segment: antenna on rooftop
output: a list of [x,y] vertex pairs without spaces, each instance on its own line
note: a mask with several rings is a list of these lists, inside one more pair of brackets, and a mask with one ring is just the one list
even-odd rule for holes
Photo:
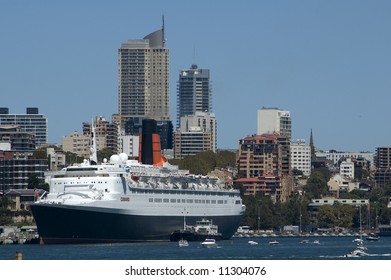
[[166,43],[165,34],[165,29],[164,16],[164,12],[162,15],[162,44],[164,48],[165,46],[165,41]]

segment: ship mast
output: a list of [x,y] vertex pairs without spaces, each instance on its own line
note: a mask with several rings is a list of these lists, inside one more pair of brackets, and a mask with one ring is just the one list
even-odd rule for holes
[[92,135],[92,139],[91,152],[90,161],[92,165],[96,165],[98,160],[97,157],[97,153],[96,136],[94,122],[93,120],[92,122],[91,131]]

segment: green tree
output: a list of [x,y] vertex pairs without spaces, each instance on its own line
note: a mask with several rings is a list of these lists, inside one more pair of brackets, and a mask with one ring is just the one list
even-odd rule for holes
[[181,160],[176,160],[172,159],[168,161],[174,165],[178,165],[180,169],[187,169],[191,173],[196,174],[200,174],[205,175],[212,171],[216,168],[225,168],[229,166],[235,166],[235,153],[227,151],[221,151],[217,153],[217,154],[211,151],[206,151],[195,155],[188,156]]
[[246,189],[243,185],[244,184],[234,182],[233,184],[233,188],[236,189],[238,189],[240,192],[241,197],[243,198],[245,197],[245,193]]
[[225,168],[231,166],[236,166],[236,155],[234,152],[223,150],[224,151],[219,151],[216,155],[216,167],[221,168]]
[[336,222],[336,226],[347,228],[351,228],[353,225],[353,218],[355,214],[356,210],[354,206],[344,204],[336,203],[333,208],[334,212],[334,214],[337,218]]
[[105,159],[109,160],[110,158],[113,154],[113,153],[112,149],[106,147],[102,149],[97,152],[98,162],[103,162],[103,159]]
[[38,149],[34,151],[32,157],[35,159],[47,159],[47,156],[46,149]]
[[10,205],[10,200],[7,196],[3,196],[1,197],[0,198],[0,226],[2,226],[11,225],[13,222],[11,211],[8,209]]
[[309,202],[304,196],[298,193],[293,193],[287,202],[282,204],[282,215],[284,218],[284,224],[289,225],[302,225],[301,231],[303,229],[303,225],[308,225],[310,222],[310,216],[307,210],[307,206]]
[[283,223],[282,221],[280,205],[273,203],[269,196],[266,196],[261,193],[259,193],[254,196],[252,195],[247,195],[243,197],[243,202],[246,206],[246,210],[243,219],[242,223],[249,226],[254,229],[258,229],[258,227],[263,230],[276,228],[280,228]]
[[368,198],[368,193],[367,191],[359,190],[353,190],[350,192],[348,192],[341,194],[340,198],[351,199],[363,199]]
[[325,177],[322,172],[318,171],[313,171],[307,181],[307,183],[304,187],[305,192],[306,190],[306,195],[310,198],[319,198],[323,195],[327,194],[328,188],[327,184],[328,180],[326,175]]
[[312,174],[319,175],[327,182],[328,182],[331,177],[331,171],[326,167],[320,167],[315,169],[311,172],[311,176]]
[[43,183],[45,184],[41,185],[41,189],[43,189],[45,191],[50,192],[50,185],[47,183]]
[[328,205],[324,205],[320,207],[318,211],[318,227],[323,228],[332,228],[336,226],[337,224],[337,220],[338,220],[335,214],[335,212],[332,206]]
[[77,154],[70,152],[64,152],[66,158],[66,162],[65,165],[72,165],[74,164],[83,162],[83,160],[84,158],[77,155]]
[[303,176],[304,174],[302,171],[296,168],[292,169],[292,172],[294,176]]

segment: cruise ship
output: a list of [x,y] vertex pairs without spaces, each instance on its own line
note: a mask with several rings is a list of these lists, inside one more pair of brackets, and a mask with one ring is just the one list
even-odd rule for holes
[[191,174],[187,171],[170,164],[161,154],[159,136],[156,131],[156,120],[144,120],[142,134],[140,138],[140,152],[137,160],[129,160],[126,154],[115,155],[97,165],[96,148],[93,144],[91,158],[78,165],[68,167],[50,174],[50,192],[29,206],[35,220],[42,244],[87,243],[139,242],[156,241],[170,241],[170,236],[174,231],[182,229],[185,220],[187,224],[193,224],[202,219],[212,220],[218,227],[223,239],[230,239],[240,224],[245,209],[238,190],[233,189],[231,185],[216,178]]

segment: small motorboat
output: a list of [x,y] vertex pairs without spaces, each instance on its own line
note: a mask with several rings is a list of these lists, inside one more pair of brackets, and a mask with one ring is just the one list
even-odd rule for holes
[[270,240],[269,245],[277,245],[280,243],[278,241],[274,240],[272,241],[271,242]]
[[258,242],[254,241],[248,241],[248,244],[252,246],[257,245],[258,245]]
[[315,245],[319,245],[320,244],[319,240],[314,240],[313,243]]
[[202,242],[201,245],[206,248],[212,248],[217,246],[216,240],[214,239],[204,239],[206,240]]
[[178,246],[181,247],[185,247],[189,246],[189,244],[187,240],[183,239],[182,239],[178,241]]
[[370,233],[366,238],[367,241],[378,241],[380,237],[377,235],[373,233]]

